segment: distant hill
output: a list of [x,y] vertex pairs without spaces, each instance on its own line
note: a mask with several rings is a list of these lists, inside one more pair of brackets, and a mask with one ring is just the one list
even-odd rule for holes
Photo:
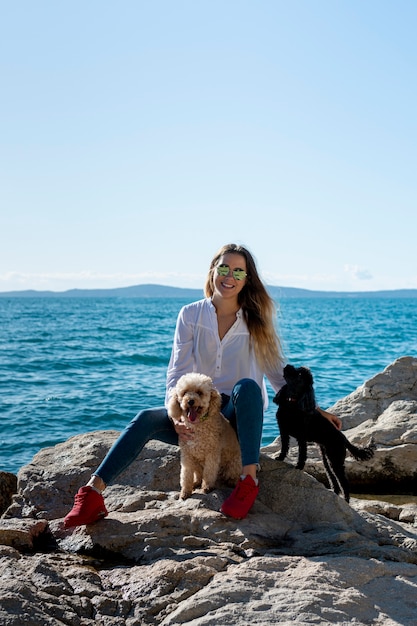
[[[27,290],[19,291],[0,292],[0,297],[13,298],[17,297],[26,298],[32,297],[47,298],[63,297],[68,298],[98,298],[102,297],[133,298],[188,298],[192,300],[204,297],[202,289],[181,288],[154,284],[144,284],[132,286],[107,289],[71,289],[63,292]],[[417,289],[386,290],[382,291],[350,292],[326,291],[317,291],[297,288],[276,286],[267,286],[272,297],[277,299],[290,298],[417,298]]]
[[145,284],[143,285],[106,289],[71,289],[63,292],[27,290],[23,291],[0,292],[0,297],[42,297],[89,298],[111,297],[126,298],[155,298],[160,297],[167,298],[171,297],[176,298],[180,297],[203,298],[203,290],[193,289],[188,289],[152,284]]
[[328,291],[318,291],[288,287],[268,286],[269,293],[275,298],[417,298],[417,289],[382,290],[378,291],[350,292]]

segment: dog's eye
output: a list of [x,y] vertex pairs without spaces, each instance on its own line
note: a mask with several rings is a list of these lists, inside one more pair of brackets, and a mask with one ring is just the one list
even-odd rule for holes
[[203,394],[201,390],[197,390],[197,394],[201,397]]

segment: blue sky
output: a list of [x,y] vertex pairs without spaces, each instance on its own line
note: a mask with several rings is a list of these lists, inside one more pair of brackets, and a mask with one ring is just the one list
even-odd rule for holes
[[67,1],[2,2],[0,27],[1,119],[0,224],[0,291],[36,289],[102,288],[150,283],[202,288],[210,259],[222,244],[233,241],[247,245],[255,255],[262,277],[270,284],[323,290],[360,291],[417,287],[417,37],[417,3],[413,0],[285,0],[246,0]]

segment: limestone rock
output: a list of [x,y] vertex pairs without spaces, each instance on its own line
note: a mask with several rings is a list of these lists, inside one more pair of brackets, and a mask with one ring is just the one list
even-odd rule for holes
[[[296,623],[301,626],[313,623],[389,626],[414,624],[417,611],[417,545],[416,504],[392,505],[382,502],[367,502],[353,498],[350,506],[313,477],[275,458],[279,442],[262,450],[259,497],[245,521],[226,519],[218,509],[230,490],[219,483],[209,495],[197,492],[185,501],[179,500],[179,449],[156,442],[149,443],[135,461],[104,494],[109,516],[94,525],[66,530],[61,520],[72,506],[74,494],[104,457],[118,433],[105,431],[80,435],[54,447],[41,450],[28,465],[19,471],[17,492],[0,522],[0,623],[9,626],[61,626],[116,626],[233,624],[239,626]],[[385,402],[381,381],[376,387],[379,414],[374,420],[368,416],[352,426],[358,438],[367,437],[372,429],[380,454],[406,445],[415,450],[412,393],[405,397],[394,371],[396,393],[392,402]],[[366,414],[361,403],[358,411]]]
[[0,515],[2,515],[6,509],[10,506],[12,500],[12,496],[17,492],[17,477],[13,474],[8,472],[0,471]]
[[307,558],[303,556],[258,556],[232,563],[226,559],[203,554],[184,560],[162,559],[152,564],[127,567],[111,567],[90,558],[60,553],[27,557],[9,549],[8,555],[0,552],[0,623],[6,626],[57,626],[68,624],[79,626],[143,626],[148,624],[196,626],[214,624],[232,624],[236,626],[280,624],[354,624],[358,626],[410,626],[415,625],[417,581],[417,566],[385,560],[321,555]]
[[368,419],[375,421],[382,415],[393,402],[402,401],[413,403],[417,402],[417,358],[409,356],[400,358],[385,368],[383,372],[379,373],[356,389],[353,393],[338,401],[330,410],[335,412],[343,418],[344,428],[348,430],[357,426]]
[[32,550],[40,537],[44,536],[47,530],[47,520],[18,519],[6,520],[0,518],[0,545],[15,547],[21,551],[28,552]]

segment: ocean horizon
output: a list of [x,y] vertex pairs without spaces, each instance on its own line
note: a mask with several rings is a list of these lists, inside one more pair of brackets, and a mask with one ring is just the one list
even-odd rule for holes
[[[182,297],[196,299],[204,296],[203,288],[188,288],[151,283],[141,284],[121,287],[105,288],[72,288],[61,291],[51,290],[41,290],[29,289],[0,292],[0,297],[131,297]],[[417,298],[417,289],[400,289],[365,291],[338,291],[312,290],[301,288],[283,286],[267,285],[267,289],[272,297],[278,299],[291,297],[307,297],[332,298],[336,297],[347,298],[356,297],[375,298]]]

